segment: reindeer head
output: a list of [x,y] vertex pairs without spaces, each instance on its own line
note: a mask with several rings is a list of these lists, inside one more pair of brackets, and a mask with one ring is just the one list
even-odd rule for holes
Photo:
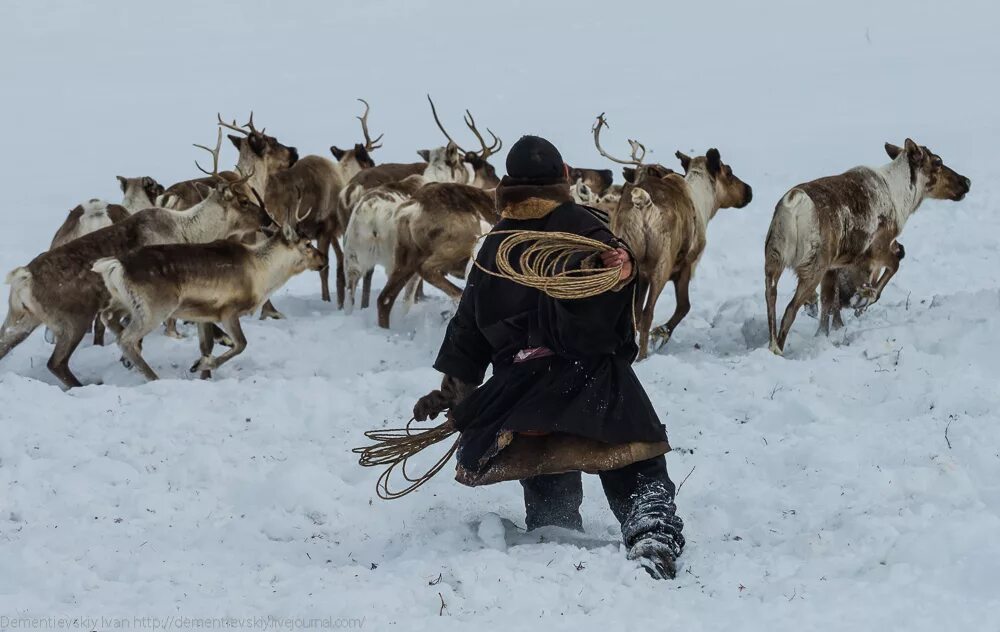
[[205,198],[204,203],[215,203],[223,209],[223,222],[225,237],[242,237],[256,232],[272,221],[255,192],[247,184],[254,173],[249,173],[234,181],[225,181],[220,179],[214,188],[203,184],[197,184]]
[[328,266],[328,258],[315,247],[310,239],[301,235],[298,231],[298,225],[308,217],[312,211],[311,207],[304,214],[300,213],[302,195],[300,189],[294,212],[287,215],[290,221],[280,224],[268,210],[263,200],[256,190],[251,191],[257,200],[260,208],[267,218],[263,230],[280,248],[292,255],[292,274],[298,274],[308,269],[319,271]]
[[450,141],[447,146],[428,150],[426,149],[418,150],[418,154],[428,165],[424,172],[424,176],[428,182],[451,182],[463,184],[468,183],[468,173],[462,161],[462,154],[459,147]]
[[345,150],[334,146],[330,146],[330,151],[343,168],[347,179],[351,178],[363,169],[374,167],[375,163],[370,154],[382,146],[379,142],[384,135],[383,133],[373,140],[371,139],[367,125],[367,121],[370,110],[369,104],[363,99],[357,99],[365,105],[365,110],[362,116],[357,117],[361,123],[362,130],[365,140],[364,144],[356,143],[352,149]]
[[116,175],[123,193],[123,205],[130,210],[139,210],[154,206],[156,198],[164,193],[165,188],[152,178],[147,176],[131,178]]
[[613,183],[613,172],[607,169],[603,170],[576,168],[568,166],[568,175],[570,182],[577,183],[587,187],[593,194],[598,197],[602,196]]
[[[491,143],[487,144],[481,132],[479,131],[471,112],[467,109],[465,113],[464,121],[480,145],[480,151],[469,151],[461,148],[448,133],[439,119],[433,99],[428,95],[427,96],[435,123],[448,141],[448,147],[454,145],[462,155],[461,160],[470,166],[473,172],[471,184],[480,188],[495,188],[500,182],[495,169],[488,161],[491,156],[499,152],[502,148],[502,141],[488,127],[487,132],[491,137]],[[452,180],[458,182],[462,180]]]
[[228,138],[239,151],[238,167],[244,172],[261,170],[268,175],[272,175],[277,172],[291,167],[298,159],[297,148],[284,145],[274,137],[265,134],[263,129],[257,130],[254,125],[252,111],[249,121],[242,126],[237,126],[235,122],[225,123],[218,114],[218,125],[234,131],[241,135],[229,134]]
[[715,200],[719,208],[742,208],[748,205],[752,199],[752,188],[734,175],[731,167],[721,161],[721,155],[717,149],[712,148],[703,156],[692,158],[679,151],[675,154],[680,161],[686,175],[693,173],[702,173],[708,176],[713,185]]
[[926,147],[918,145],[907,137],[903,148],[888,143],[884,144],[886,152],[893,161],[904,160],[908,163],[911,186],[920,189],[925,196],[934,199],[943,199],[955,201],[961,201],[970,190],[972,180],[959,174],[944,164],[941,158]]

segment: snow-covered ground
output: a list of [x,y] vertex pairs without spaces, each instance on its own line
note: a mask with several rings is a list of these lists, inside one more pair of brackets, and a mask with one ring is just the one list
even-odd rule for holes
[[[44,248],[69,208],[87,197],[117,198],[114,175],[151,175],[166,183],[192,175],[192,143],[211,140],[215,112],[240,117],[254,107],[258,122],[305,154],[357,141],[355,96],[372,100],[372,129],[387,132],[378,160],[411,160],[414,149],[439,143],[422,95],[429,90],[457,135],[464,106],[509,142],[525,131],[551,136],[572,164],[601,165],[588,137],[593,115],[607,110],[609,150],[636,135],[668,166],[674,151],[716,147],[756,194],[747,210],[722,211],[710,227],[708,248],[692,288],[693,309],[665,351],[636,367],[676,446],[667,463],[676,482],[691,473],[677,499],[689,539],[677,581],[656,583],[626,559],[619,545],[524,544],[505,550],[491,532],[496,516],[524,520],[517,484],[469,490],[442,474],[417,493],[389,503],[374,496],[375,471],[359,468],[349,449],[363,443],[363,430],[404,422],[414,401],[440,379],[430,367],[450,304],[439,294],[380,331],[370,310],[348,316],[319,301],[316,275],[296,277],[275,299],[288,321],[246,321],[249,348],[208,383],[192,379],[186,369],[198,354],[195,340],[147,339],[145,356],[164,379],[148,385],[118,364],[116,348],[80,347],[72,365],[88,386],[65,393],[44,367],[50,348],[38,332],[0,363],[0,628],[15,627],[19,617],[70,616],[89,629],[111,627],[102,617],[157,617],[158,625],[197,625],[166,616],[314,617],[342,627],[362,618],[364,629],[612,629],[991,629],[996,626],[1000,556],[1000,324],[1000,200],[997,8],[990,2],[717,2],[677,8],[663,3],[405,2],[325,3],[58,3],[5,2],[0,21],[0,119],[2,123],[0,271],[25,263]],[[885,162],[882,143],[910,135],[974,182],[964,203],[927,202],[901,234],[908,255],[881,302],[829,339],[813,337],[816,321],[800,315],[783,359],[766,351],[761,248],[774,203],[791,184],[853,166]],[[585,526],[596,539],[615,540],[618,530],[595,477],[585,477]],[[669,291],[657,314],[666,319],[674,305]]]

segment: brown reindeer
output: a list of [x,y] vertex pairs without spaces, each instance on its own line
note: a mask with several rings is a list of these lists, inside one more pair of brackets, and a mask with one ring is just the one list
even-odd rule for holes
[[[503,143],[488,127],[486,131],[492,138],[491,143],[487,144],[482,134],[478,129],[473,116],[467,108],[463,120],[480,145],[480,151],[471,151],[463,149],[451,137],[441,122],[432,99],[429,94],[427,96],[435,123],[448,141],[450,145],[455,145],[463,155],[462,160],[472,168],[472,178],[469,184],[484,189],[494,189],[499,185],[500,181],[495,169],[488,161],[491,156],[497,153],[502,149]],[[456,179],[452,181],[463,183]]]
[[[343,253],[339,240],[347,227],[338,211],[340,192],[351,178],[367,169],[371,162],[370,158],[363,164],[356,159],[348,160],[342,155],[341,161],[336,163],[322,156],[311,155],[303,158],[290,167],[269,176],[265,187],[257,189],[269,207],[279,210],[279,222],[289,219],[281,214],[292,208],[300,196],[305,207],[312,209],[308,218],[298,226],[299,233],[317,241],[318,250],[326,255],[332,246],[336,259],[336,288],[338,309],[344,307],[345,285]],[[365,155],[381,146],[377,144],[381,136],[371,141],[367,125],[369,110],[367,102],[362,100],[366,107],[364,114],[359,118],[365,137]],[[321,298],[325,301],[331,301],[329,286],[329,266],[319,270],[321,282]],[[267,316],[281,318],[281,314],[272,308],[270,312],[262,313],[262,317]],[[245,143],[247,139],[240,139],[241,143]]]
[[68,213],[67,218],[57,231],[50,245],[50,249],[57,247],[78,237],[125,219],[134,212],[154,206],[154,201],[163,191],[163,187],[150,177],[127,178],[120,176],[116,176],[120,183],[123,193],[123,200],[121,204],[108,203],[98,199],[92,199],[85,203],[78,205]]
[[[961,201],[970,189],[971,181],[945,165],[940,156],[907,138],[903,148],[887,143],[885,149],[892,162],[879,168],[859,167],[836,176],[822,178],[796,186],[784,195],[776,207],[765,244],[765,289],[771,350],[781,356],[790,329],[798,311],[815,293],[817,286],[821,285],[819,333],[829,333],[829,316],[833,309],[838,269],[852,266],[870,266],[872,261],[886,268],[874,286],[862,290],[866,305],[876,302],[899,266],[899,257],[892,255],[893,243],[907,221],[925,198]],[[779,331],[776,314],[777,284],[784,268],[795,269],[798,279],[798,286],[784,313]]]
[[[686,175],[681,176],[662,166],[641,164],[646,150],[638,141],[629,141],[632,147],[632,160],[614,159],[599,146],[600,129],[607,126],[602,113],[593,129],[595,144],[602,155],[616,162],[635,165],[636,172],[632,174],[633,181],[625,185],[618,207],[612,217],[612,230],[631,247],[638,270],[635,309],[639,334],[639,359],[647,357],[651,335],[657,346],[665,345],[677,326],[690,310],[689,285],[706,245],[707,225],[720,208],[743,208],[752,200],[752,188],[733,174],[731,167],[722,162],[719,150],[712,148],[703,156],[692,158],[678,151],[677,155]],[[669,280],[674,282],[676,302],[674,313],[666,324],[652,328],[656,302]]]
[[79,386],[80,382],[69,369],[68,362],[100,308],[107,302],[108,295],[100,278],[90,268],[98,258],[121,256],[140,247],[157,244],[206,242],[255,232],[267,218],[262,209],[244,194],[241,180],[227,185],[220,185],[198,205],[186,211],[152,208],[141,211],[118,223],[83,236],[58,248],[41,254],[25,266],[16,268],[8,274],[7,281],[11,286],[8,313],[0,331],[0,360],[42,323],[55,333],[56,344],[48,363],[48,369],[68,387]]
[[[99,274],[112,300],[102,314],[108,326],[116,331],[123,353],[147,379],[154,380],[158,377],[141,355],[141,340],[168,316],[198,322],[201,356],[191,368],[191,372],[200,371],[203,379],[211,376],[211,371],[243,352],[248,344],[240,324],[240,317],[252,313],[291,277],[308,269],[317,270],[327,265],[326,256],[314,247],[309,238],[298,234],[293,224],[286,223],[273,235],[255,246],[228,241],[217,241],[206,244],[175,244],[148,246],[119,256],[99,259],[92,266],[92,271]],[[210,328],[214,322],[221,322],[234,341],[234,347],[217,357],[211,356],[215,338]],[[304,219],[297,209],[294,216],[296,223]],[[127,325],[121,326],[122,316],[126,316]]]
[[393,268],[386,285],[377,300],[379,327],[389,328],[391,310],[399,293],[415,273],[456,301],[460,298],[462,290],[446,278],[448,274],[463,276],[477,239],[483,230],[481,222],[496,224],[495,194],[474,186],[451,183],[430,183],[419,189],[408,202],[403,203],[397,213],[397,233]]
[[[176,210],[185,210],[201,202],[205,186],[214,187],[219,181],[232,182],[240,179],[240,173],[254,173],[255,177],[248,185],[252,188],[265,184],[268,177],[295,164],[298,160],[298,149],[280,143],[276,138],[265,134],[263,130],[255,130],[252,111],[249,122],[239,127],[235,122],[227,123],[217,113],[218,137],[214,149],[197,143],[193,145],[210,153],[213,161],[212,171],[208,171],[196,163],[196,167],[206,175],[201,177],[176,183],[167,188],[157,200],[159,206]],[[242,136],[228,135],[230,139],[241,153],[235,170],[219,171],[219,161],[222,141],[223,127],[237,132]]]

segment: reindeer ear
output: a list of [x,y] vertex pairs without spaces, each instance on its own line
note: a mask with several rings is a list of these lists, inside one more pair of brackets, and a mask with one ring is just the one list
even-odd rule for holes
[[282,226],[282,238],[289,242],[293,243],[297,241],[298,237],[294,228],[288,223],[284,223]]
[[200,196],[202,200],[206,199],[208,197],[216,191],[217,189],[209,186],[204,183],[198,182],[194,182],[193,185],[196,190]]
[[636,178],[637,172],[636,168],[628,167],[623,167],[623,177],[626,183],[634,183]]
[[417,151],[418,155],[426,162],[430,163],[430,151],[426,149],[422,149]]
[[891,143],[886,142],[884,146],[887,154],[891,160],[895,160],[902,151],[902,148]]
[[716,148],[710,148],[706,154],[708,172],[713,175],[717,175],[721,172],[722,166],[721,156],[719,152]]
[[346,151],[335,146],[330,146],[330,150],[333,155],[339,162],[347,152]]
[[125,177],[118,175],[120,176],[116,176],[116,177],[120,184],[120,188],[122,189],[123,193],[126,192],[127,186],[127,180]]
[[675,155],[681,163],[682,167],[686,173],[689,169],[691,161],[691,157],[679,151],[676,151]]
[[239,150],[241,146],[241,142],[243,137],[231,134],[228,134],[227,136],[234,146]]
[[601,177],[601,181],[605,188],[612,186],[613,182],[613,172],[610,170],[600,170],[599,173]]
[[646,206],[652,203],[649,193],[642,188],[638,187],[633,187],[630,193],[633,206],[637,208]]
[[904,147],[909,157],[912,162],[919,162],[923,160],[924,156],[924,150],[911,139],[907,138],[904,143]]

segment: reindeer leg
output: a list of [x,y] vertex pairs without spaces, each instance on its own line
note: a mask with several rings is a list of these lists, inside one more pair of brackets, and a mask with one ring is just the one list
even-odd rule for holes
[[104,346],[105,342],[105,327],[99,315],[93,320],[93,333],[94,331],[93,342],[93,346]]
[[767,265],[765,268],[765,296],[767,308],[767,312],[769,336],[769,347],[772,352],[781,356],[781,348],[778,346],[776,308],[778,282],[783,270],[782,266]]
[[[211,358],[212,351],[214,347],[215,337],[214,332],[211,330],[218,327],[211,323],[199,323],[198,329],[199,339],[200,359],[194,363],[190,369],[192,373],[197,371],[200,363],[205,360]],[[206,370],[201,372],[200,379],[207,379],[211,378],[211,371]]]
[[177,339],[183,339],[183,335],[177,330],[177,320],[173,318],[168,318],[163,325],[165,325],[164,334],[169,337]]
[[820,308],[818,316],[819,323],[816,336],[822,335],[829,336],[830,330],[830,319],[836,307],[837,270],[830,269],[822,277],[820,293]]
[[391,309],[399,293],[407,283],[416,273],[417,264],[407,260],[404,265],[396,265],[385,286],[377,299],[378,321],[379,327],[389,329]]
[[370,303],[371,287],[374,268],[365,273],[362,279],[362,291],[361,308],[364,309],[368,308]]
[[55,348],[47,364],[48,369],[68,388],[78,387],[82,385],[69,368],[68,363],[69,358],[78,346],[86,334],[92,319],[83,320],[75,318],[55,329],[56,337],[56,343]]
[[[285,317],[273,304],[270,299],[262,305],[259,320],[274,319],[284,319]],[[232,346],[231,344],[226,346]]]
[[657,268],[650,279],[648,295],[643,308],[640,327],[639,353],[638,358],[640,360],[645,359],[648,355],[650,338],[656,303],[665,286],[668,281],[668,273]]
[[41,323],[38,319],[25,310],[17,309],[12,305],[0,330],[0,360],[4,357],[15,347],[25,340]]
[[[337,302],[338,309],[343,309],[345,297],[345,292],[346,282],[344,266],[344,256],[342,248],[337,239],[332,239],[332,246],[336,260],[336,280]],[[327,288],[325,300],[330,301],[329,292]],[[328,265],[321,273],[329,273]]]
[[674,283],[676,304],[674,313],[665,325],[656,328],[653,332],[654,337],[662,339],[657,348],[664,346],[669,340],[676,327],[680,322],[690,311],[689,287],[693,272],[692,266],[686,264],[673,279]]
[[636,281],[633,298],[633,319],[637,335],[643,312],[643,308],[650,284],[649,279],[640,274]]
[[120,332],[118,342],[124,356],[147,380],[157,380],[158,376],[143,358],[141,354],[143,338],[151,332],[156,327],[155,323],[162,322],[162,318],[149,317],[143,318],[144,314],[136,310],[130,314],[129,324]]
[[238,314],[231,314],[224,317],[223,322],[224,327],[228,330],[235,343],[234,347],[217,357],[202,358],[196,366],[191,368],[203,371],[210,371],[219,367],[244,351],[247,345],[247,341],[241,327]]
[[832,311],[832,329],[835,331],[842,329],[844,327],[844,323],[842,315],[842,307],[843,305],[841,293],[841,285],[839,279],[833,284],[835,285],[831,311]]
[[879,300],[883,291],[888,283],[898,270],[900,261],[896,258],[889,258],[885,263],[885,268],[877,282],[874,286],[869,284],[862,288],[860,292],[863,300],[860,304],[856,311],[859,315],[863,312],[870,306]]
[[783,353],[784,346],[791,327],[799,310],[809,299],[815,293],[823,272],[810,274],[803,276],[800,273],[799,281],[794,296],[788,305],[782,318],[781,329],[778,335],[777,344],[779,354]]

